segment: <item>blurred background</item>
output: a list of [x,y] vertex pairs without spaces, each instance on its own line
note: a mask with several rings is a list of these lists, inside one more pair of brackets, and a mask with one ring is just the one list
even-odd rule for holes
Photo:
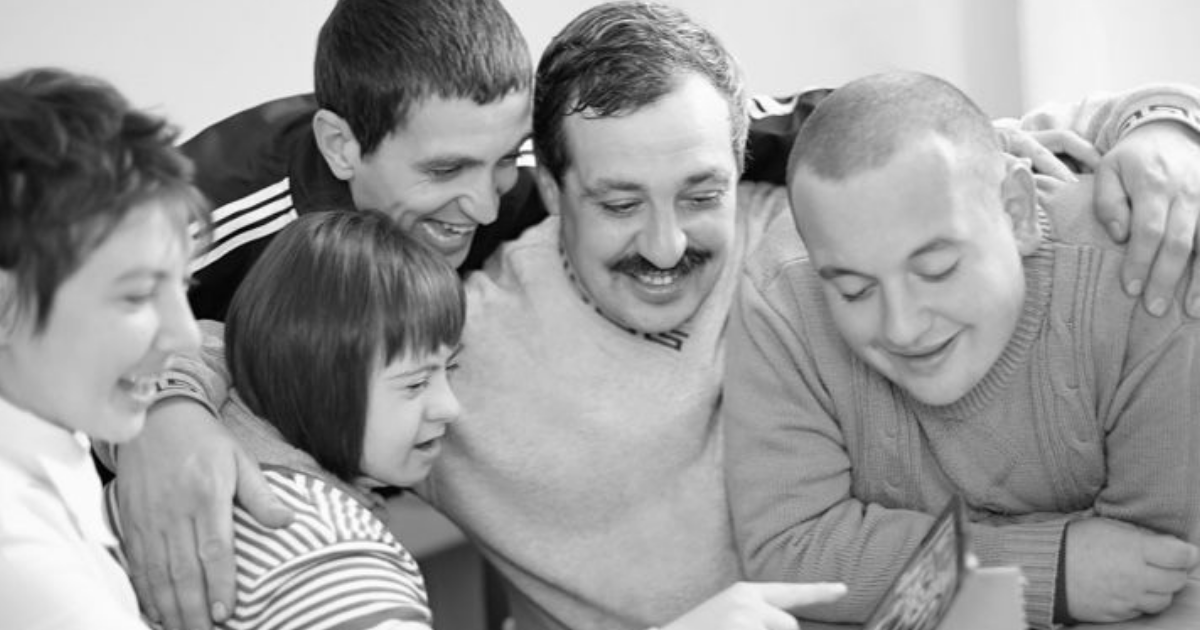
[[[1194,32],[1200,21],[1200,4],[1187,0],[673,0],[676,4],[718,33],[743,64],[752,92],[781,95],[808,87],[835,86],[863,74],[891,68],[919,70],[943,76],[961,86],[993,116],[1010,116],[1047,101],[1074,100],[1092,91],[1124,89],[1148,81],[1181,81],[1200,84],[1200,39]],[[33,65],[57,65],[104,76],[140,106],[154,109],[182,126],[184,138],[230,113],[265,100],[311,89],[311,62],[317,31],[334,0],[0,0],[0,74]],[[534,59],[559,27],[598,0],[507,0],[505,4],[527,35]]]

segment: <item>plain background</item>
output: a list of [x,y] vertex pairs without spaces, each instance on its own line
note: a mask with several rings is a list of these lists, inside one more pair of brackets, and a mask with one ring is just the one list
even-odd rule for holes
[[[1200,39],[1194,32],[1200,21],[1200,4],[1190,0],[673,0],[675,4],[715,31],[742,62],[752,92],[782,95],[808,87],[833,87],[864,74],[897,67],[934,73],[960,85],[993,116],[1011,116],[1048,101],[1074,100],[1094,91],[1123,89],[1151,81],[1181,81],[1200,85]],[[176,121],[186,137],[230,113],[268,99],[311,90],[311,63],[317,32],[334,0],[0,0],[0,74],[35,65],[57,65],[106,77],[134,101]],[[535,59],[552,35],[570,19],[597,0],[505,0],[505,4],[525,32]]]

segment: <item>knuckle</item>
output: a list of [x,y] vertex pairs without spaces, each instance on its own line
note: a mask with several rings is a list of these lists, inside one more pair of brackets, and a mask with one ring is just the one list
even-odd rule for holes
[[165,563],[151,561],[146,563],[143,575],[151,586],[157,588],[167,583],[171,578],[171,572]]
[[169,570],[169,576],[172,583],[178,585],[195,584],[199,582],[200,573],[195,565],[187,564],[173,564]]
[[205,541],[199,546],[198,552],[200,560],[206,564],[210,564],[224,561],[232,557],[232,549],[223,541],[219,539],[213,538]]

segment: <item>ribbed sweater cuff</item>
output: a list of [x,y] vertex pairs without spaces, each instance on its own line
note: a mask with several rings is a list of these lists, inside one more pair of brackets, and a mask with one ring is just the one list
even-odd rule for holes
[[1051,521],[1009,525],[1004,526],[1002,535],[990,541],[975,541],[974,547],[985,565],[1019,565],[1026,580],[1024,595],[1026,621],[1032,628],[1043,629],[1053,628],[1057,565],[1062,536],[1067,522],[1065,518]]

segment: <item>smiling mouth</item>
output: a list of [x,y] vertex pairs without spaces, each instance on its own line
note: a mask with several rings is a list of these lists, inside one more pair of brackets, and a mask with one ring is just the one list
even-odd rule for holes
[[476,226],[456,223],[449,223],[432,219],[424,219],[420,223],[423,233],[429,238],[425,239],[431,244],[443,250],[450,249],[457,249],[469,244],[476,230]]
[[928,367],[948,354],[950,350],[958,338],[958,333],[948,338],[940,344],[926,349],[921,349],[913,351],[892,351],[892,354],[906,363],[919,367]]

